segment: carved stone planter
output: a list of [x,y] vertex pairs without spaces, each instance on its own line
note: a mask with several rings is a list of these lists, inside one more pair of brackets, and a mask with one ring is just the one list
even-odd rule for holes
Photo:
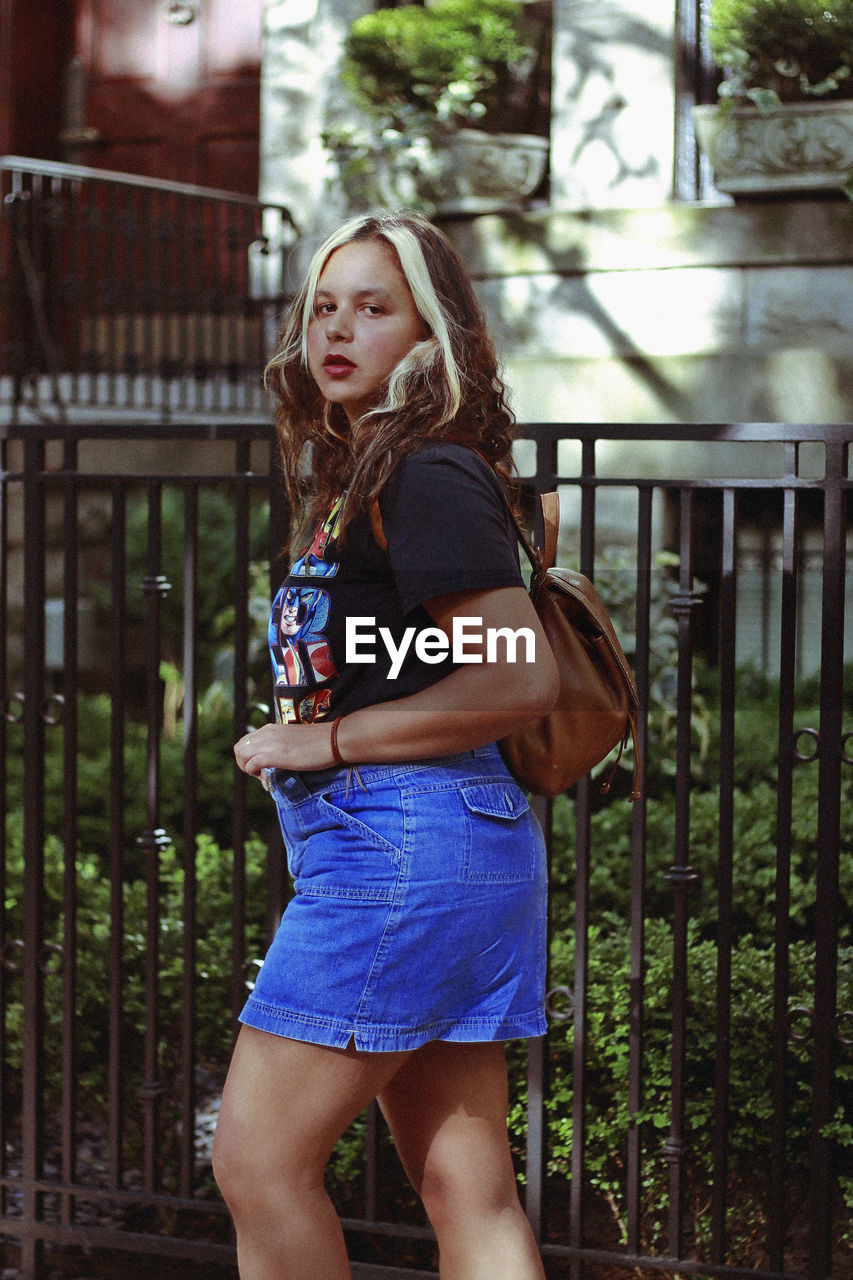
[[548,138],[524,134],[492,134],[476,130],[462,129],[447,133],[434,143],[421,138],[409,142],[404,136],[381,148],[372,141],[358,145],[339,145],[331,147],[343,188],[353,209],[362,209],[376,204],[413,206],[431,214],[480,214],[518,209],[540,184],[546,171],[549,149]]
[[536,190],[545,175],[550,142],[544,137],[524,134],[493,134],[471,129],[460,129],[448,137],[442,148],[441,163],[441,191],[436,204],[436,213],[485,213],[517,208]]
[[716,106],[697,106],[694,110],[694,123],[699,144],[708,157],[713,168],[715,184],[719,190],[734,196],[802,192],[837,191],[853,177],[853,101],[841,101],[786,104],[764,114],[748,106],[722,110]]

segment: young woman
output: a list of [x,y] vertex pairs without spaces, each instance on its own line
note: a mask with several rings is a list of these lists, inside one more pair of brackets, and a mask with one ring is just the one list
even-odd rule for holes
[[279,400],[277,419],[285,479],[294,507],[307,513],[308,536],[273,606],[270,634],[277,721],[241,738],[234,750],[240,768],[268,784],[278,809],[295,890],[248,1002],[223,1097],[214,1153],[215,1173],[235,1223],[242,1280],[342,1280],[350,1274],[341,1230],[324,1188],[324,1168],[338,1138],[369,1101],[377,1097],[404,1165],[436,1232],[445,1280],[534,1280],[544,1271],[517,1194],[507,1138],[504,1040],[543,1034],[546,897],[543,838],[524,795],[504,766],[495,742],[520,723],[549,709],[556,696],[556,668],[521,579],[508,500],[512,424],[492,345],[466,271],[447,239],[418,214],[378,214],[349,221],[320,248],[294,305],[267,377]]

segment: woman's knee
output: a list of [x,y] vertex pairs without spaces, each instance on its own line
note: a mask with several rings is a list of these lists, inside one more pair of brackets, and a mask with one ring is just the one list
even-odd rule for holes
[[484,1151],[482,1160],[477,1162],[479,1167],[472,1168],[471,1161],[467,1153],[458,1160],[452,1158],[428,1160],[418,1180],[417,1191],[430,1221],[437,1232],[459,1220],[464,1221],[481,1220],[517,1207],[519,1203],[517,1187],[512,1169],[492,1153]]
[[239,1127],[221,1114],[214,1137],[211,1155],[213,1174],[222,1195],[229,1206],[237,1205],[256,1179],[252,1144],[247,1140],[249,1135],[240,1133]]
[[271,1133],[267,1136],[240,1124],[239,1120],[227,1114],[220,1116],[213,1144],[212,1155],[213,1173],[221,1193],[232,1212],[245,1208],[255,1209],[260,1202],[268,1198],[279,1204],[284,1199],[292,1200],[308,1192],[323,1188],[324,1180],[324,1161],[307,1150],[294,1152],[284,1135]]

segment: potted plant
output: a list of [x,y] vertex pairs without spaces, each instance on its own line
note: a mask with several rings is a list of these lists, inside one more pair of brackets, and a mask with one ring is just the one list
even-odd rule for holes
[[696,107],[695,118],[698,140],[710,159],[718,188],[733,195],[841,189],[848,185],[853,169],[853,0],[710,0],[710,44],[723,76],[718,91],[720,105]]
[[355,201],[370,202],[377,194],[386,203],[402,200],[439,212],[482,212],[517,205],[540,185],[547,165],[549,107],[543,86],[548,79],[550,33],[543,5],[522,0],[434,0],[429,4],[377,10],[356,20],[343,47],[342,80],[356,109],[362,113],[363,125],[343,121],[328,129],[324,139],[336,156],[344,183]]

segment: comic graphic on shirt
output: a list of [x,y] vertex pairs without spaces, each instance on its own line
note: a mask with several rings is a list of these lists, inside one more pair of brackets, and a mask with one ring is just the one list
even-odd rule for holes
[[293,566],[291,570],[291,577],[331,577],[337,572],[338,566],[336,562],[324,560],[324,554],[329,544],[337,535],[340,522],[340,515],[343,502],[343,495],[339,495],[325,519],[318,524],[310,545]]
[[288,579],[279,591],[273,603],[269,626],[269,640],[275,683],[275,704],[279,721],[283,723],[310,723],[328,715],[331,695],[328,683],[338,674],[326,635],[331,606],[329,593],[314,583],[304,585],[298,580],[329,579],[337,573],[338,563],[323,558],[338,529],[343,496],[335,502],[326,518],[318,524],[310,544],[293,566]]

